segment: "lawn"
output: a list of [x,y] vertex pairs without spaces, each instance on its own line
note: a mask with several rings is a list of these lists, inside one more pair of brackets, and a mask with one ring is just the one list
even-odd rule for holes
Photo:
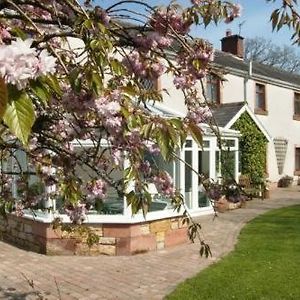
[[258,217],[245,226],[240,235],[238,243],[234,251],[219,262],[206,269],[193,278],[187,280],[183,283],[179,285],[173,293],[166,297],[166,299],[221,299],[251,299],[255,300],[266,299],[271,300],[300,299],[300,205],[290,207],[276,210],[274,210]]

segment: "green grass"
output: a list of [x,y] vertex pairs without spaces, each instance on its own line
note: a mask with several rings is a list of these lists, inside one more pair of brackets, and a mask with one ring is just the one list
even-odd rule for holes
[[292,299],[295,300],[300,299],[300,205],[290,207],[276,210],[274,210],[258,217],[245,226],[240,234],[238,243],[234,251],[219,262],[211,266],[194,277],[179,285],[173,293],[166,297],[166,299],[218,299],[222,300],[229,299],[248,299],[259,300],[263,299],[274,300]]

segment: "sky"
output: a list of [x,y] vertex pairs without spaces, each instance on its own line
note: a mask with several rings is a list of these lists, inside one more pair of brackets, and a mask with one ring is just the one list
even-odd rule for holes
[[[210,25],[205,29],[202,27],[193,28],[191,32],[193,36],[201,37],[206,39],[213,43],[214,47],[218,49],[220,48],[220,39],[225,36],[226,29],[231,29],[233,34],[240,34],[246,38],[263,37],[272,40],[272,42],[278,45],[291,45],[300,56],[300,46],[294,45],[293,47],[290,39],[292,32],[287,29],[282,28],[279,32],[272,32],[272,27],[270,21],[269,21],[272,11],[280,6],[280,0],[275,1],[275,3],[271,2],[268,3],[264,0],[236,0],[243,8],[241,17],[236,19],[231,24],[220,23],[216,26],[214,25]],[[119,2],[115,0],[95,0],[94,3],[104,7]],[[169,4],[170,0],[150,0],[148,1],[144,1],[152,6]],[[187,6],[190,5],[190,0],[177,0],[177,2],[183,6]],[[128,8],[139,9],[135,6],[128,6]],[[241,32],[238,24],[243,24],[241,27]]]
[[[295,45],[293,47],[290,38],[293,33],[286,28],[283,28],[279,31],[272,31],[272,25],[270,21],[270,16],[274,9],[279,7],[280,1],[275,2],[275,4],[271,3],[267,3],[263,0],[240,0],[239,2],[243,8],[241,17],[229,24],[221,23],[217,26],[211,25],[205,31],[201,28],[193,30],[193,34],[198,35],[210,40],[214,45],[215,47],[220,48],[220,39],[224,36],[227,29],[231,29],[234,34],[240,34],[246,38],[264,37],[264,38],[272,40],[272,42],[278,45],[291,45],[300,55],[300,47]],[[239,24],[242,24],[240,32]]]

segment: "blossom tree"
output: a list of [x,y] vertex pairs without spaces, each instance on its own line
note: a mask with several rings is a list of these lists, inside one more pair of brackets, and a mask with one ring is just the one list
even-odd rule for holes
[[[97,203],[105,201],[108,189],[113,187],[120,197],[125,196],[134,213],[141,210],[146,214],[152,199],[148,189],[150,183],[155,184],[158,191],[171,200],[175,208],[179,208],[183,203],[182,195],[176,189],[169,174],[145,159],[147,153],[160,154],[166,161],[177,158],[176,153],[190,134],[200,145],[202,140],[200,123],[211,122],[212,115],[203,95],[197,88],[197,84],[210,70],[210,63],[214,58],[214,51],[210,42],[189,35],[192,26],[206,26],[212,22],[217,23],[222,20],[228,23],[240,15],[240,6],[228,1],[206,0],[192,0],[188,8],[182,8],[174,2],[165,7],[153,7],[146,2],[137,0],[120,0],[105,8],[95,5],[88,0],[82,5],[76,0],[1,0],[0,5],[0,66],[1,170],[0,209],[2,213],[13,210],[21,216],[24,208],[35,208],[44,197],[61,197],[63,209],[74,223],[82,223],[90,206],[97,207]],[[185,118],[169,117],[153,113],[150,108],[154,102],[163,102],[163,94],[168,91],[145,86],[145,81],[153,82],[166,73],[172,79],[174,87],[181,91],[187,111]],[[299,15],[295,9],[295,1],[282,1],[282,7],[274,12],[271,17],[274,29],[287,24],[295,29],[295,40],[299,35]],[[38,193],[28,187],[30,174],[38,174],[45,187]],[[11,194],[11,182],[14,175],[18,175],[18,193]],[[18,151],[25,153],[27,163],[25,167],[18,156]],[[197,235],[197,224],[189,231],[192,239]],[[122,172],[122,178],[117,179],[112,175],[118,170]],[[78,169],[83,169],[89,178],[82,178]],[[14,168],[8,169],[9,162],[13,162]]]

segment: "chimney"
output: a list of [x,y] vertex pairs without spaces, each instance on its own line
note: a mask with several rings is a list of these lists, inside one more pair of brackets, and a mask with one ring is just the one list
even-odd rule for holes
[[227,52],[237,56],[241,58],[244,58],[244,38],[239,35],[232,35],[232,33],[230,29],[229,28],[226,32],[226,36],[223,38],[221,40],[222,49],[220,49],[224,52]]

